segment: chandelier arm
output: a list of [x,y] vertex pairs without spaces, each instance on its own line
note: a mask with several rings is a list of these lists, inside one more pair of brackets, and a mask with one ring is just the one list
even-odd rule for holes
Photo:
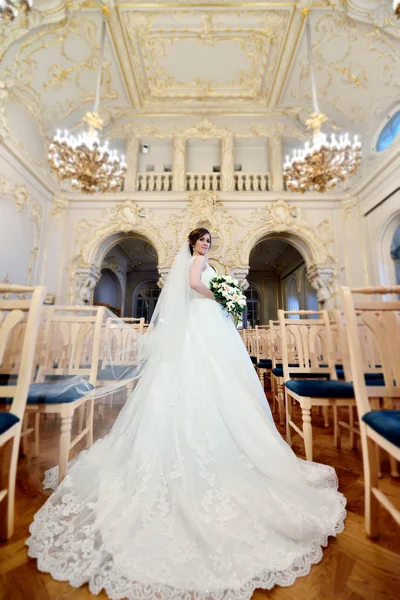
[[308,58],[310,73],[311,86],[313,106],[314,113],[320,114],[320,111],[318,103],[316,83],[315,77],[312,47],[311,32],[311,28],[309,18],[307,18],[306,23],[306,32],[307,48]]
[[106,22],[106,16],[103,12],[102,21],[101,33],[100,50],[98,68],[97,76],[95,100],[93,109],[93,113],[97,113],[98,111],[100,100],[100,93],[102,74],[102,70],[104,54],[105,44]]

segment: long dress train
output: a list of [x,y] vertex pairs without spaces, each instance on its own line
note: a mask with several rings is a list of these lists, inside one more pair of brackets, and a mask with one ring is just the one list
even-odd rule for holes
[[[91,592],[97,594],[103,587],[112,600],[248,600],[255,588],[271,589],[275,584],[289,586],[320,560],[328,538],[341,532],[345,516],[345,499],[337,490],[337,480],[334,468],[298,459],[276,429],[262,388],[242,342],[231,320],[216,302],[199,296],[192,300],[179,364],[172,358],[158,365],[156,374],[145,371],[132,397],[122,410],[110,434],[79,455],[70,467],[65,479],[38,512],[30,529],[29,556],[37,558],[38,568],[77,587],[88,581]],[[206,286],[215,273],[209,266],[201,276]]]

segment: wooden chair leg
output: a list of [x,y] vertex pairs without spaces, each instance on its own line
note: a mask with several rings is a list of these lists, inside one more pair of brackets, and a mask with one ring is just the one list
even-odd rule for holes
[[365,488],[365,526],[367,534],[371,537],[378,537],[379,502],[373,493],[373,488],[378,488],[378,468],[377,453],[375,448],[376,444],[364,434],[362,434],[363,457]]
[[323,406],[323,408],[324,424],[325,428],[328,428],[329,426],[329,406]]
[[286,440],[290,447],[291,445],[292,447],[292,440],[290,427],[290,422],[292,418],[292,399],[290,395],[288,393],[286,388],[285,387],[285,391],[286,423]]
[[32,456],[35,457],[39,456],[40,448],[40,413],[41,412],[37,411],[34,416],[34,434],[33,449]]
[[378,477],[381,478],[382,478],[381,463],[382,460],[381,449],[376,443],[375,445],[374,451],[375,453],[376,461],[377,465],[377,469]]
[[86,404],[82,404],[78,409],[78,433],[82,433],[85,417]]
[[333,407],[334,430],[334,444],[337,449],[341,449],[341,429],[339,424],[338,413],[338,408],[335,404]]
[[284,389],[283,380],[279,379],[277,381],[277,396],[279,415],[279,419],[280,425],[284,425]]
[[349,415],[350,435],[349,434],[350,442],[350,447],[353,449],[357,447],[356,438],[354,431],[355,422],[354,417],[354,413],[355,407],[351,406],[349,408]]
[[15,492],[16,476],[20,439],[20,434],[17,433],[12,439],[8,441],[4,447],[3,454],[3,463],[1,473],[1,482],[0,489],[7,489],[7,494],[0,504],[0,540],[6,540],[10,539],[14,531]]
[[23,419],[22,429],[21,436],[21,441],[22,453],[25,457],[28,453],[28,434],[27,434],[29,422],[29,413],[25,412]]
[[302,431],[303,429],[305,452],[307,461],[313,461],[313,448],[312,435],[311,412],[311,406],[306,405],[302,407],[302,416],[303,424]]
[[88,432],[86,436],[86,448],[89,448],[93,443],[93,433],[94,411],[94,399],[92,399],[87,402],[88,405],[87,410],[87,414],[86,427],[88,428]]
[[59,483],[63,480],[66,474],[69,456],[71,442],[72,414],[68,412],[67,414],[61,414],[61,433],[59,443]]
[[391,455],[389,455],[391,477],[395,478],[399,478],[398,462],[397,462],[396,458]]
[[276,413],[276,381],[274,376],[272,374],[271,377],[271,391],[273,403],[272,410],[273,413]]

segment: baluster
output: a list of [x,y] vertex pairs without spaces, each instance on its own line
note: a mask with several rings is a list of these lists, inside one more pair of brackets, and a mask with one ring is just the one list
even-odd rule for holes
[[209,174],[205,174],[204,177],[204,189],[208,191],[211,189],[210,183],[211,175]]
[[142,179],[143,185],[142,187],[143,191],[147,191],[148,189],[148,176],[147,174],[143,174],[143,178]]
[[245,179],[245,189],[246,191],[250,191],[251,189],[251,179],[249,174],[246,174],[244,175]]
[[266,191],[267,187],[267,176],[263,174],[260,179],[260,185],[261,191]]
[[161,173],[157,173],[155,177],[156,189],[157,191],[161,191],[162,187],[163,178],[163,174]]
[[138,191],[142,191],[142,177],[140,173],[138,173],[137,180],[137,187]]
[[194,185],[195,184],[194,177],[191,173],[189,176],[189,189],[190,191],[194,191],[195,188]]

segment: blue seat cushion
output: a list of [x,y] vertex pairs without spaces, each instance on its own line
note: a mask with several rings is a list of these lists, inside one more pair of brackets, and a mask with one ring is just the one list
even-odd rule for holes
[[251,362],[254,364],[258,363],[257,362],[257,357],[255,356],[250,356]]
[[378,410],[376,411],[372,411],[363,415],[362,419],[368,426],[387,440],[398,447],[400,447],[400,410]]
[[257,367],[260,368],[268,369],[272,368],[272,360],[268,359],[262,359],[257,363]]
[[0,434],[4,433],[14,425],[20,421],[20,419],[15,415],[11,413],[7,412],[0,412]]
[[[292,373],[288,372],[290,377],[310,379],[318,378],[322,378],[329,379],[330,377],[329,373]],[[277,377],[284,377],[283,367],[275,367],[272,371],[273,375]],[[289,367],[297,367],[300,365],[290,364]]]
[[285,383],[285,387],[289,390],[301,396],[304,396],[320,398],[354,398],[354,391],[353,384],[349,382],[330,380],[290,380]]
[[89,392],[94,389],[94,386],[84,379],[82,379],[67,386],[63,383],[35,383],[31,385],[29,389],[27,403],[28,405],[39,404],[54,404],[74,402],[84,396]]
[[134,368],[131,363],[124,365],[110,365],[98,371],[98,380],[106,381],[110,380],[115,381],[122,379],[130,379],[132,376]]

